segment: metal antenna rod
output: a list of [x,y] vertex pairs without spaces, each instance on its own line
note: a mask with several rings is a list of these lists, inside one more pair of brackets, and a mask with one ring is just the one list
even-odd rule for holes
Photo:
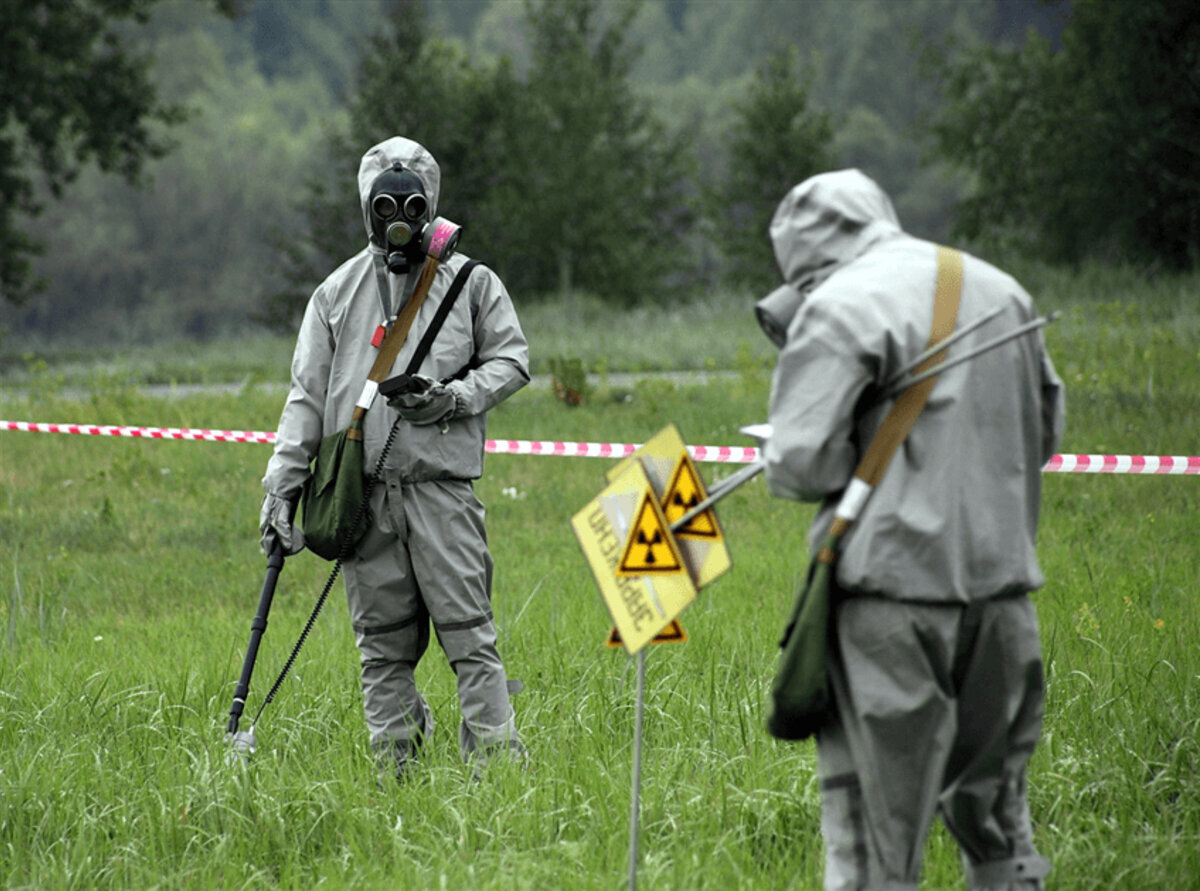
[[939,342],[928,348],[908,363],[898,369],[886,383],[884,387],[891,387],[904,375],[911,371],[929,358],[946,349],[999,314],[1003,309],[1002,305],[994,308],[994,309],[961,328]]
[[1036,319],[981,345],[970,351],[940,364],[890,387],[880,398],[886,399],[891,397],[913,385],[956,366],[1003,344],[1047,325],[1060,317],[1060,313],[1055,312],[1046,317]]
[[637,654],[637,686],[633,753],[629,859],[628,876],[628,891],[635,891],[637,882],[637,872],[639,856],[639,829],[641,770],[646,670],[645,665],[646,651],[643,647]]
[[[942,363],[898,384],[892,384],[882,398],[887,398],[912,385],[976,357],[1009,341],[1045,326],[1059,319],[1062,313],[1055,312],[1046,317],[1036,319],[991,340],[961,355]],[[712,490],[707,497],[670,524],[671,531],[677,531],[685,526],[693,519],[765,469],[764,461],[760,458],[744,467]],[[907,370],[918,365],[928,357],[939,352],[994,317],[1000,310],[995,310],[978,319],[923,353],[889,380],[893,381]]]
[[709,493],[708,497],[687,511],[670,525],[671,531],[676,531],[685,526],[694,518],[743,484],[747,482],[763,470],[765,466],[762,461],[758,460],[741,469],[734,474]]

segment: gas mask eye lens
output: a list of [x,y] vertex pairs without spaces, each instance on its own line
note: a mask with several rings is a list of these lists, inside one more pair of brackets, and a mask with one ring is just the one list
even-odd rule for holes
[[405,245],[412,239],[413,233],[411,226],[404,222],[395,222],[388,226],[386,233],[388,243],[395,246],[401,246]]
[[417,220],[425,217],[428,207],[427,201],[423,195],[417,194],[411,194],[404,200],[403,207],[404,215],[410,220]]
[[386,194],[379,194],[373,198],[371,205],[372,212],[376,217],[386,220],[396,216],[400,208],[396,200],[392,195]]

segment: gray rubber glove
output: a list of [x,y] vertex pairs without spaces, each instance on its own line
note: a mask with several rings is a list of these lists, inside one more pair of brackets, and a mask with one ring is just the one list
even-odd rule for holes
[[268,493],[263,501],[260,514],[260,546],[263,554],[270,554],[275,541],[279,542],[286,557],[299,552],[305,547],[305,540],[302,530],[293,523],[297,503],[274,494]]
[[423,375],[413,375],[414,380],[421,382],[418,387],[392,396],[388,403],[403,419],[415,425],[427,425],[440,423],[451,418],[456,410],[456,401],[453,393],[446,385]]

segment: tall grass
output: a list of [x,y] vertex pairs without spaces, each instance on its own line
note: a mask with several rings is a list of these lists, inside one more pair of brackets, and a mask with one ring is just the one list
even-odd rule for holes
[[[356,653],[341,597],[332,597],[283,689],[256,729],[260,748],[248,766],[226,766],[225,724],[265,566],[257,547],[258,483],[270,447],[0,432],[0,885],[11,888],[397,888],[613,888],[626,872],[635,673],[631,660],[602,646],[611,624],[567,524],[600,488],[608,461],[491,455],[480,483],[496,565],[495,609],[506,666],[526,687],[513,701],[533,760],[527,772],[502,764],[477,783],[457,759],[454,679],[436,647],[417,671],[437,719],[426,771],[404,787],[378,786],[363,728]],[[1037,596],[1048,672],[1048,712],[1043,739],[1031,765],[1031,799],[1039,847],[1056,862],[1052,888],[1189,888],[1200,874],[1200,609],[1197,604],[1200,478],[1047,475],[1039,552],[1049,583]],[[811,888],[821,883],[819,812],[812,745],[777,744],[762,729],[762,706],[783,615],[806,562],[803,541],[812,508],[772,499],[756,481],[729,497],[719,508],[735,566],[680,617],[691,641],[654,648],[648,657],[640,880],[646,888]],[[750,301],[719,298],[688,314],[614,316],[576,308],[569,324],[531,310],[524,319],[536,355],[575,354],[596,371],[706,366],[739,370],[699,387],[649,377],[625,388],[599,383],[584,405],[569,409],[547,389],[526,389],[492,413],[489,433],[506,438],[642,441],[670,419],[693,444],[742,444],[737,427],[764,417],[771,358],[746,320]],[[1199,314],[1190,279],[1138,285],[1036,270],[1042,308],[1068,311],[1045,335],[1069,389],[1067,451],[1200,454]],[[23,420],[274,429],[282,397],[250,384],[286,376],[286,350],[246,348],[241,391],[162,400],[138,392],[148,373],[110,362],[104,370],[66,374],[53,364],[21,375],[19,388],[0,402],[0,417]],[[329,567],[307,553],[287,560],[259,658],[243,728],[294,642]],[[962,886],[954,843],[939,829],[929,841],[924,888]],[[258,368],[252,358],[267,353],[285,368]],[[731,470],[701,465],[707,482]]]
[[[523,326],[533,342],[532,363],[534,373],[548,373],[550,358],[580,358],[593,373],[677,370],[729,370],[749,363],[766,364],[772,357],[772,347],[758,331],[752,311],[753,297],[721,292],[681,305],[641,307],[614,313],[611,306],[597,298],[577,293],[556,301],[517,305]],[[76,389],[114,380],[135,385],[148,385],[287,382],[293,337],[256,334],[245,338],[208,343],[168,342],[134,348],[101,349],[29,348],[11,338],[0,341],[0,392],[36,386]]]

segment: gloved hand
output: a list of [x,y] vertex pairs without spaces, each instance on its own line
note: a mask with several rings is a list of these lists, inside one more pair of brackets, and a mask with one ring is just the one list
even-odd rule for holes
[[445,385],[424,375],[412,375],[417,386],[389,397],[388,403],[403,419],[415,425],[426,425],[438,423],[449,419],[455,411],[456,403],[453,392]]
[[297,503],[268,492],[263,502],[260,514],[260,546],[263,554],[270,554],[275,541],[279,542],[285,556],[290,556],[302,550],[306,544],[302,530],[292,524]]

